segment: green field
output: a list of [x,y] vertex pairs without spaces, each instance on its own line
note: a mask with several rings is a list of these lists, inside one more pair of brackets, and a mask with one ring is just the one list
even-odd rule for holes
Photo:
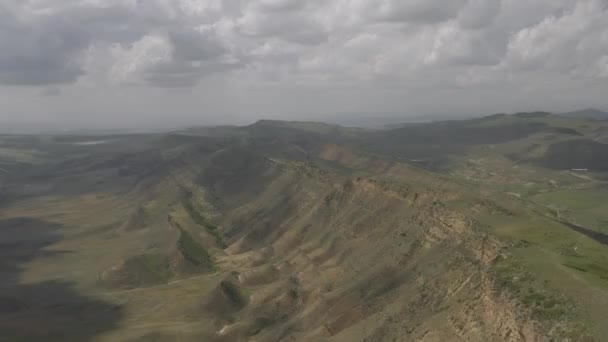
[[534,196],[533,200],[558,212],[560,216],[569,221],[589,228],[599,232],[608,234],[608,188],[600,187],[599,188],[563,190],[554,191]]

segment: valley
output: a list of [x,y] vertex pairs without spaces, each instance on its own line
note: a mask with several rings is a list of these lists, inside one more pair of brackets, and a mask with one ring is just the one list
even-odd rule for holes
[[168,133],[104,136],[0,135],[0,341],[587,341],[602,341],[608,334],[608,203],[608,122],[542,113],[522,113],[465,120],[405,125],[384,130],[370,130],[317,123],[263,120],[245,127],[195,128]]

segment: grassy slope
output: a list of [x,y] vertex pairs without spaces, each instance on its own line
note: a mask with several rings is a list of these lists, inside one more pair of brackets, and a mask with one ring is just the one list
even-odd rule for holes
[[550,192],[539,194],[533,197],[534,201],[556,210],[563,217],[569,221],[589,228],[602,233],[608,233],[608,188],[602,187],[595,187],[591,188],[558,190]]
[[[482,185],[487,193],[499,203],[517,202],[516,217],[505,219],[488,218],[487,225],[492,231],[512,241],[513,247],[496,265],[496,271],[505,286],[510,287],[523,303],[530,307],[536,317],[549,321],[562,319],[582,322],[581,329],[586,329],[595,336],[606,336],[608,329],[604,319],[608,296],[608,247],[601,244],[555,221],[556,218],[569,221],[603,233],[608,212],[608,190],[601,180],[602,174],[590,174],[579,177],[568,172],[546,169],[534,163],[534,159],[542,156],[543,152],[550,144],[567,141],[573,138],[568,129],[574,129],[581,134],[591,136],[594,130],[584,121],[564,120],[553,117],[533,119],[551,126],[566,128],[547,135],[543,133],[497,145],[470,147],[465,154],[454,156],[449,172],[473,184]],[[498,121],[517,120],[509,117],[485,124],[496,125]],[[574,330],[569,337],[574,339],[581,338]],[[544,208],[559,209],[560,215],[556,214]],[[512,198],[508,200],[504,199],[505,194]]]
[[[581,321],[585,323],[580,329],[588,329],[594,336],[604,336],[608,331],[602,319],[608,300],[608,270],[604,268],[608,261],[606,247],[547,218],[531,215],[520,214],[506,221],[489,222],[492,231],[512,241],[514,247],[496,263],[496,270],[504,284],[513,289],[515,294],[520,297],[523,303],[530,304],[535,315],[539,318],[550,320],[561,319],[569,321]],[[534,295],[540,295],[552,304],[529,301]]]
[[[494,217],[480,218],[490,231],[510,241],[513,246],[495,266],[498,276],[533,313],[534,317],[547,323],[563,321],[582,322],[577,329],[564,331],[564,335],[575,339],[585,335],[584,331],[595,336],[605,336],[608,332],[604,318],[608,295],[607,269],[608,259],[607,247],[555,221],[555,215],[543,207],[569,209],[559,217],[601,231],[606,209],[605,204],[608,193],[601,180],[603,174],[576,175],[558,170],[546,169],[537,162],[549,145],[585,136],[593,139],[604,138],[596,136],[597,128],[585,121],[566,120],[551,116],[526,117],[498,116],[490,119],[473,121],[470,125],[481,127],[514,127],[515,122],[528,121],[545,125],[545,129],[527,136],[523,135],[514,140],[496,141],[491,145],[482,145],[475,143],[461,145],[462,151],[448,146],[443,152],[440,145],[427,150],[430,158],[437,158],[443,171],[473,187],[482,187],[479,191],[497,203],[515,203],[516,217]],[[410,147],[406,146],[388,154],[409,153]],[[434,164],[415,162],[423,166]],[[420,149],[414,148],[413,153],[420,153]],[[469,127],[462,131],[473,132]],[[449,156],[445,159],[446,150]]]
[[[200,324],[200,319],[195,321],[180,311],[193,301],[185,296],[197,297],[207,283],[212,287],[218,283],[211,277],[192,280],[197,291],[179,292],[184,286],[169,284],[149,292],[134,290],[111,290],[100,286],[100,275],[115,265],[126,264],[126,269],[141,280],[161,283],[169,281],[172,276],[168,270],[167,249],[173,238],[165,222],[172,195],[177,190],[172,183],[148,185],[142,192],[141,175],[155,177],[148,168],[130,164],[129,173],[119,173],[125,162],[115,163],[131,153],[139,154],[142,144],[146,150],[151,147],[146,137],[136,138],[134,144],[78,147],[62,143],[41,145],[36,141],[27,146],[35,151],[40,170],[28,168],[32,175],[16,172],[10,174],[9,191],[16,196],[6,198],[0,216],[1,222],[25,218],[39,223],[32,226],[37,232],[31,236],[12,236],[28,258],[16,259],[14,265],[10,264],[13,254],[5,249],[1,252],[4,262],[0,267],[4,278],[0,283],[5,297],[16,291],[20,291],[19,300],[32,303],[18,316],[6,317],[4,311],[0,312],[4,334],[0,340],[19,335],[24,340],[87,340],[106,331],[131,327],[138,331],[137,324],[149,324],[151,330],[157,331],[160,326],[175,324]],[[145,201],[150,223],[130,232],[119,229],[139,207],[141,201]],[[197,261],[206,262],[206,255],[189,235],[183,234],[180,245],[189,257]],[[29,252],[29,245],[40,246],[40,236],[46,231],[44,224],[53,225],[57,240],[41,240],[49,245],[42,251]],[[153,297],[163,288],[176,296]],[[13,266],[19,280],[19,284],[12,283]],[[162,306],[166,314],[154,316],[157,309]],[[27,159],[18,159],[20,163],[31,162]],[[180,314],[171,315],[179,307]],[[79,318],[79,323],[70,321]],[[131,333],[122,330],[125,336]]]

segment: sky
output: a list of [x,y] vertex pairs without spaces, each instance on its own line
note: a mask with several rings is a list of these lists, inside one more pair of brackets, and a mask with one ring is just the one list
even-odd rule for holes
[[0,124],[26,123],[63,125],[67,127],[160,127],[199,124],[243,123],[262,118],[316,120],[343,115],[398,115],[403,116],[487,114],[533,110],[564,111],[592,107],[608,110],[608,0],[119,0],[0,0]]

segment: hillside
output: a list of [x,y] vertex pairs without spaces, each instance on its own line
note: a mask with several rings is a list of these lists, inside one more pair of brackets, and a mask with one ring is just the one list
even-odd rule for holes
[[577,111],[562,113],[560,115],[565,117],[581,119],[589,119],[604,120],[608,120],[608,112],[603,111],[596,109],[591,108]]
[[608,333],[608,219],[605,145],[608,141],[608,124],[543,113],[522,113],[467,120],[417,124],[383,131],[348,128],[320,123],[263,121],[244,127],[198,128],[164,134],[105,136],[0,136],[0,274],[0,341],[414,341],[601,341]]

